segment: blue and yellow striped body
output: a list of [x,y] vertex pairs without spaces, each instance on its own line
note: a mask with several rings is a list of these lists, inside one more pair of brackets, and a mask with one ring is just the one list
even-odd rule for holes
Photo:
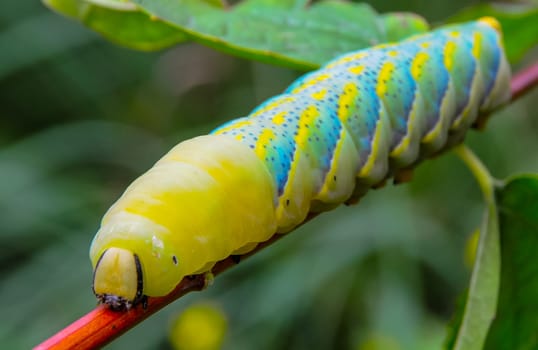
[[335,59],[319,70],[303,76],[290,86],[283,94],[271,99],[254,110],[249,116],[231,121],[214,131],[214,135],[228,135],[250,147],[265,164],[275,182],[277,207],[281,209],[277,216],[279,231],[286,231],[303,221],[309,211],[322,209],[349,199],[356,185],[355,196],[401,169],[414,165],[420,158],[437,152],[457,141],[476,120],[479,110],[485,111],[509,99],[508,81],[510,75],[496,21],[488,17],[479,21],[453,26],[411,38],[398,44],[384,45],[348,54]]
[[509,99],[510,70],[504,54],[499,25],[494,19],[484,18],[479,21],[448,27],[395,44],[389,44],[355,52],[339,57],[322,68],[299,79],[282,94],[264,103],[248,116],[231,121],[211,133],[180,143],[133,183],[105,215],[90,250],[94,273],[94,292],[101,301],[115,308],[124,308],[140,302],[143,295],[160,296],[169,293],[184,276],[211,270],[214,263],[232,254],[244,254],[277,232],[286,232],[303,222],[309,212],[327,210],[341,203],[354,200],[387,178],[413,166],[422,159],[443,150],[460,141],[470,126],[477,122],[479,112],[487,112]]

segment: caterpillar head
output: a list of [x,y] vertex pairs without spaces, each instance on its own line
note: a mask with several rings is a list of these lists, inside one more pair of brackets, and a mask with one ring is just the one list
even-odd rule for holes
[[95,266],[93,280],[93,289],[94,293],[100,302],[108,305],[115,310],[123,310],[128,309],[140,302],[144,298],[143,293],[143,280],[141,263],[137,255],[126,249],[121,248],[111,247],[103,252]]
[[171,292],[185,276],[204,272],[217,261],[223,259],[250,242],[260,242],[269,238],[276,230],[273,183],[269,172],[250,148],[229,137],[205,136],[181,143],[168,153],[152,168],[135,181],[106,213],[90,248],[90,257],[94,271],[93,291],[99,300],[114,309],[127,309],[144,301],[145,296],[152,297],[164,296]]

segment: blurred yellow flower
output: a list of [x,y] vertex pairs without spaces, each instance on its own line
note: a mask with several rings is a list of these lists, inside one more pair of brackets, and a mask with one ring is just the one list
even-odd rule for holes
[[217,305],[207,302],[203,302],[190,306],[174,319],[169,334],[169,339],[174,349],[179,350],[212,350],[221,349],[227,328],[227,320],[225,314]]

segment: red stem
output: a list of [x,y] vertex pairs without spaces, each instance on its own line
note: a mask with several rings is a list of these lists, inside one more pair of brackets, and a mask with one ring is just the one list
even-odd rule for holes
[[[92,349],[101,347],[115,339],[151,315],[182,296],[192,291],[202,290],[205,286],[205,275],[197,275],[183,279],[171,293],[163,297],[148,298],[148,304],[146,310],[140,306],[125,312],[112,311],[108,307],[101,305],[34,348],[41,350]],[[511,82],[512,102],[527,93],[530,89],[538,84],[538,62],[515,75]],[[213,268],[212,272],[215,276],[219,274],[238,263],[238,256],[223,259]],[[279,239],[282,235],[276,235],[268,241],[262,243],[253,251],[239,258],[243,259],[254,254]],[[303,224],[316,216],[314,213]]]
[[[46,350],[53,349],[57,350],[78,349],[94,349],[104,346],[167,305],[189,292],[203,290],[206,284],[205,276],[201,274],[184,278],[172,292],[165,296],[148,298],[148,302],[145,310],[141,305],[124,312],[111,310],[106,305],[100,305],[50,338],[38,345],[33,349]],[[251,252],[241,256],[232,256],[217,263],[211,271],[215,276],[238,264],[240,260],[254,254],[279,239],[283,235],[275,235],[269,240],[262,243]],[[305,222],[316,216],[312,214]]]
[[525,94],[531,89],[538,84],[538,61],[532,65],[520,71],[512,78],[511,82],[512,102],[516,100]]

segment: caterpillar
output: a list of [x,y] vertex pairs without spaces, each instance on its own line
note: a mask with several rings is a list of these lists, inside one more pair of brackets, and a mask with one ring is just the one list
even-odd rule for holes
[[460,142],[470,126],[483,121],[484,115],[510,98],[510,69],[504,53],[500,25],[494,18],[486,17],[473,22],[449,26],[396,43],[382,45],[337,57],[319,70],[307,74],[297,80],[283,93],[263,103],[247,116],[230,121],[207,135],[196,137],[178,144],[144,174],[132,183],[105,215],[90,248],[90,255],[94,271],[93,290],[99,301],[115,309],[127,309],[141,302],[145,297],[166,295],[186,276],[210,271],[214,263],[234,254],[244,254],[275,234],[288,232],[306,219],[308,213],[328,210],[344,202],[353,203],[370,188],[377,186],[390,176],[398,177],[423,159],[436,154]]

